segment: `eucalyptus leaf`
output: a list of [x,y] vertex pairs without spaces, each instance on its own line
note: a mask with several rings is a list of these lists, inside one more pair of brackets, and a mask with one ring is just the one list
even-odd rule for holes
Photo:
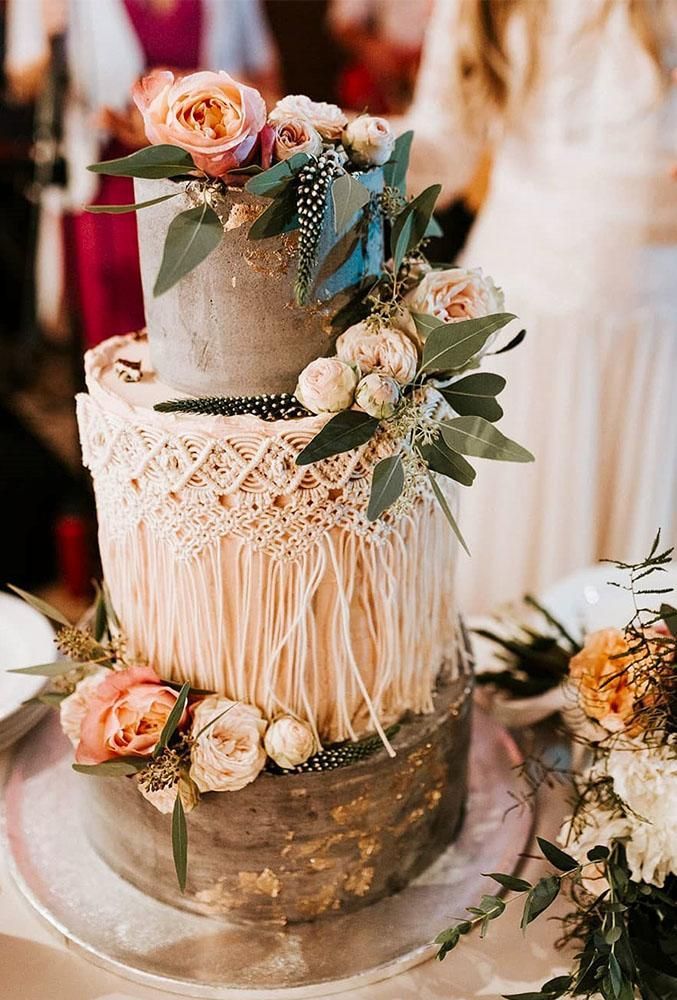
[[432,315],[423,313],[413,312],[410,314],[414,321],[417,331],[424,342],[432,331],[441,325],[440,319]]
[[153,755],[157,756],[161,750],[167,746],[174,734],[182,717],[191,687],[190,682],[185,682],[182,686],[175,702],[167,718]]
[[572,857],[563,851],[553,843],[537,835],[536,839],[540,850],[543,855],[554,867],[563,872],[569,872],[574,870],[579,867],[579,863]]
[[293,231],[299,227],[296,196],[294,191],[290,186],[273,199],[271,203],[251,225],[248,232],[248,239],[255,240],[263,239]]
[[96,764],[90,765],[76,763],[72,764],[73,770],[79,773],[91,776],[116,777],[133,775],[146,767],[149,763],[147,758],[137,757],[117,757],[119,758],[104,761]]
[[438,390],[449,405],[460,415],[480,416],[491,422],[498,420],[503,414],[502,408],[495,398],[505,387],[506,381],[502,376],[491,373],[480,372],[471,374],[449,385]]
[[68,620],[59,610],[40,598],[27,592],[16,586],[8,584],[9,588],[31,606],[49,619],[67,627],[71,624]]
[[262,197],[275,198],[284,192],[300,170],[308,164],[311,157],[304,153],[296,153],[291,157],[276,164],[268,169],[258,173],[247,181],[245,188],[249,193]]
[[428,187],[402,209],[393,222],[391,232],[391,252],[393,259],[393,269],[396,274],[405,257],[418,246],[425,236],[431,218],[435,203],[441,190],[441,185],[437,184]]
[[445,421],[442,427],[442,435],[448,447],[465,455],[492,460],[518,462],[534,462],[533,454],[505,436],[491,423],[479,416],[464,416]]
[[373,472],[370,497],[367,512],[367,516],[370,521],[376,521],[381,515],[386,510],[400,497],[404,488],[404,472],[401,455],[394,455],[381,460],[375,467]]
[[444,231],[434,216],[430,217],[428,224],[424,233],[424,239],[433,238],[439,238],[444,235]]
[[96,596],[93,619],[93,634],[96,641],[100,642],[106,634],[108,625],[105,596],[103,590],[95,583]]
[[187,875],[187,854],[188,840],[186,818],[180,794],[178,788],[172,814],[172,847],[175,869],[179,886],[182,892],[185,890]]
[[511,313],[499,313],[454,323],[440,324],[430,332],[424,346],[421,370],[425,372],[452,372],[462,367],[482,349],[491,335],[505,326],[515,318]]
[[598,845],[587,851],[587,857],[591,862],[606,860],[609,856],[610,853],[609,848],[603,845]]
[[6,671],[9,673],[53,677],[61,676],[68,673],[74,669],[74,663],[69,660],[60,660],[49,663],[22,668],[17,668]]
[[500,873],[490,873],[485,876],[494,880],[506,889],[517,892],[524,892],[529,891],[532,887],[531,883],[523,879],[511,875]]
[[428,475],[434,494],[449,524],[465,552],[470,556],[470,552],[453,515],[443,491],[436,480],[435,474],[429,471]]
[[560,880],[557,876],[551,875],[540,879],[529,892],[524,907],[521,924],[523,930],[554,902],[560,892]]
[[136,211],[158,204],[176,197],[181,191],[176,191],[175,193],[167,195],[141,202],[123,205],[96,205],[96,204],[85,206],[85,211],[91,214],[122,214]]
[[526,336],[526,329],[522,329],[504,346],[498,350],[489,353],[494,356],[506,353],[514,349],[522,343]]
[[48,705],[54,707],[59,706],[64,699],[69,696],[67,692],[54,692],[48,691],[42,693],[34,698],[22,704],[30,704],[39,703]]
[[367,188],[349,173],[345,172],[337,177],[333,182],[331,189],[335,230],[338,235],[343,234],[353,224],[358,213],[369,203],[370,193]]
[[660,616],[672,636],[677,639],[677,608],[674,607],[666,603],[662,603],[660,609]]
[[220,243],[223,237],[223,228],[215,212],[206,201],[201,205],[180,213],[174,218],[168,228],[161,265],[153,290],[154,297],[158,297],[167,291],[202,262]]
[[189,153],[178,147],[166,144],[145,147],[127,156],[90,165],[86,168],[95,173],[109,175],[153,179],[170,178],[185,175],[197,169]]
[[412,141],[414,135],[413,131],[408,131],[401,134],[395,141],[393,151],[390,158],[383,167],[384,185],[396,188],[405,196],[406,192],[406,176],[408,168]]
[[442,437],[438,435],[429,443],[420,446],[419,451],[423,459],[431,470],[454,480],[465,486],[472,486],[476,475],[475,469],[465,458],[457,452],[450,449]]
[[338,413],[328,421],[315,437],[306,446],[296,458],[296,464],[301,466],[310,464],[356,448],[366,443],[374,434],[379,426],[379,421],[363,412],[355,410],[347,410]]

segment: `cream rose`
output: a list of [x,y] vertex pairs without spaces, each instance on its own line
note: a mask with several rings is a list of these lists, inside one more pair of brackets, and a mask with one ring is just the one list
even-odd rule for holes
[[210,696],[197,704],[193,712],[192,734],[195,741],[192,750],[190,776],[201,792],[216,791],[237,791],[256,779],[265,764],[266,755],[262,742],[266,724],[259,709],[254,706],[231,701],[220,696]]
[[408,310],[434,316],[442,322],[455,322],[476,318],[503,311],[504,307],[504,295],[489,276],[484,276],[480,268],[468,269],[458,267],[445,270],[433,270],[426,272],[418,285],[407,294],[404,301]]
[[388,121],[384,118],[361,115],[348,124],[343,133],[342,142],[351,160],[358,166],[365,167],[382,165],[388,161],[393,151],[395,140],[395,136]]
[[303,119],[315,128],[321,137],[329,141],[336,141],[340,139],[347,122],[346,114],[337,106],[329,103],[312,101],[306,95],[288,95],[278,102],[271,112],[268,119],[270,125],[276,125],[283,121]]
[[314,127],[306,119],[291,119],[278,123],[274,128],[274,157],[279,161],[285,160],[298,153],[305,153],[311,156],[317,156],[322,150],[322,138]]
[[190,153],[197,167],[211,176],[219,177],[243,165],[255,148],[259,135],[266,125],[266,106],[258,91],[237,82],[225,72],[199,72],[176,79],[169,71],[154,71],[134,87],[133,98],[143,117],[146,134],[152,145],[165,143],[178,146]]
[[264,744],[268,756],[280,767],[284,769],[292,769],[303,763],[316,752],[317,746],[313,732],[308,724],[291,716],[281,716],[272,721],[269,725],[265,735]]
[[337,340],[336,349],[338,358],[347,363],[358,366],[361,371],[365,373],[376,371],[390,376],[401,384],[406,384],[413,379],[418,367],[418,356],[417,351],[409,336],[400,330],[384,325],[375,328],[365,321],[348,328]]
[[109,670],[105,668],[100,668],[93,673],[83,678],[77,685],[73,693],[63,700],[60,704],[60,720],[62,729],[74,747],[80,742],[82,722],[90,707],[93,695],[97,688],[109,674]]
[[350,408],[354,399],[354,393],[358,380],[358,374],[352,365],[334,357],[329,358],[319,358],[309,364],[300,374],[295,392],[296,398],[308,409],[315,414],[337,412]]
[[364,411],[375,418],[384,419],[393,415],[401,398],[400,384],[392,377],[378,372],[372,372],[364,377],[358,385],[355,396],[355,402]]

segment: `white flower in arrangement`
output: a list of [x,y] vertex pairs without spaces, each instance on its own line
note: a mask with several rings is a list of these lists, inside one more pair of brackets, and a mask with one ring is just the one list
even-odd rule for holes
[[371,416],[381,419],[385,419],[393,415],[401,399],[401,390],[398,382],[390,376],[376,372],[372,372],[364,377],[358,385],[355,396],[355,402],[363,410]]
[[343,133],[342,142],[352,161],[358,166],[365,167],[382,165],[388,161],[394,149],[395,137],[390,124],[386,119],[367,115],[361,115],[348,124]]
[[304,95],[288,95],[279,101],[269,114],[268,119],[269,124],[274,125],[285,121],[303,119],[314,127],[321,137],[329,141],[336,141],[340,139],[347,120],[345,113],[336,105],[325,102],[316,102]]
[[383,324],[377,327],[367,322],[360,322],[347,329],[337,340],[336,348],[337,356],[342,360],[350,364],[357,365],[362,373],[377,372],[389,375],[402,385],[412,381],[418,367],[418,353],[410,337],[399,329]]
[[192,749],[190,776],[201,792],[217,791],[221,792],[238,790],[255,780],[265,764],[266,756],[262,741],[266,724],[259,709],[254,706],[231,701],[220,696],[210,696],[197,704],[193,712],[192,735],[195,741]]
[[266,731],[264,742],[265,749],[269,757],[280,767],[284,769],[291,769],[303,763],[317,751],[317,744],[312,729],[308,724],[289,715],[285,715],[274,719],[269,725]]
[[302,405],[315,414],[338,412],[350,408],[354,399],[354,394],[358,381],[358,374],[354,366],[336,357],[323,357],[313,361],[301,372],[295,392],[296,397]]
[[277,160],[285,160],[298,153],[305,153],[312,156],[318,156],[322,150],[322,139],[319,133],[305,118],[283,120],[274,126],[275,139],[274,144],[274,153]]
[[429,270],[422,278],[421,282],[405,296],[405,305],[411,311],[434,316],[442,322],[458,322],[504,311],[504,296],[502,290],[496,286],[491,277],[483,275],[481,268],[470,269],[457,267],[444,270]]
[[185,812],[190,812],[198,804],[199,796],[196,786],[190,779],[181,778],[177,783],[153,790],[144,783],[142,778],[137,779],[139,790],[144,798],[148,801],[161,813],[168,814],[172,812],[175,804],[177,794],[180,793],[182,802]]
[[75,748],[80,741],[82,721],[89,709],[92,695],[100,683],[108,677],[110,673],[108,669],[102,667],[82,679],[76,686],[75,691],[60,703],[60,722],[63,731]]

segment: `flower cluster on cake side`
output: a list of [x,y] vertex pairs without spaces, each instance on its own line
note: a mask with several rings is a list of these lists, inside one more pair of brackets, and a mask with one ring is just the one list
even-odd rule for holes
[[[375,466],[367,516],[371,521],[406,504],[424,478],[465,547],[444,487],[450,481],[468,487],[476,477],[471,458],[529,463],[534,457],[494,426],[504,413],[497,399],[505,384],[503,376],[477,370],[489,355],[514,348],[524,338],[523,330],[500,348],[495,338],[515,317],[504,310],[504,294],[481,269],[435,265],[425,256],[429,240],[441,232],[433,214],[441,185],[433,185],[413,198],[406,197],[406,181],[412,132],[395,137],[388,120],[364,114],[350,120],[339,107],[294,94],[283,98],[268,112],[260,94],[223,73],[202,72],[177,79],[170,73],[157,71],[139,83],[133,96],[143,116],[150,146],[121,159],[93,165],[93,171],[136,177],[174,179],[177,191],[133,206],[96,206],[96,211],[140,210],[189,190],[196,206],[178,214],[169,227],[155,294],[163,294],[212,252],[224,238],[224,220],[219,214],[223,193],[239,186],[261,201],[260,213],[247,232],[253,242],[296,232],[296,296],[298,304],[316,304],[319,245],[330,246],[333,354],[315,359],[300,373],[294,399],[274,402],[257,398],[172,399],[155,406],[162,411],[224,414],[251,412],[273,418],[311,414],[327,415],[327,422],[297,458],[298,465],[314,463],[361,447],[379,433],[392,438],[392,453]],[[370,250],[375,234],[378,251],[376,262]]]
[[[660,531],[647,558],[636,564],[615,563],[628,577],[622,586],[631,595],[635,611],[625,628],[605,628],[579,639],[530,597],[527,601],[528,615],[514,610],[511,623],[504,614],[497,628],[483,628],[480,633],[500,645],[503,668],[480,678],[507,698],[518,696],[520,706],[542,702],[544,717],[556,704],[573,746],[572,765],[564,768],[537,759],[527,763],[527,800],[531,802],[541,787],[557,780],[570,783],[571,812],[560,832],[558,845],[538,837],[539,849],[552,870],[533,883],[510,874],[496,873],[489,876],[512,895],[509,900],[486,894],[465,920],[459,921],[438,936],[440,960],[475,926],[485,931],[513,899],[523,899],[522,928],[526,928],[565,891],[573,907],[564,919],[564,938],[578,945],[570,973],[550,979],[539,991],[513,995],[512,1000],[556,1000],[561,997],[602,997],[606,1000],[632,1000],[636,996],[657,1000],[677,995],[677,837],[677,608],[663,600],[658,608],[648,607],[653,595],[667,595],[671,588],[661,587],[660,575],[670,567],[673,549],[660,550]],[[561,697],[546,703],[543,696],[556,691]]]

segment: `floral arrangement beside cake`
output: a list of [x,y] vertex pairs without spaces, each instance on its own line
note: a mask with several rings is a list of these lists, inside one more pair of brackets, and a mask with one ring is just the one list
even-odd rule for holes
[[495,340],[515,317],[504,311],[503,294],[481,270],[436,266],[426,258],[427,241],[439,231],[433,215],[439,185],[409,199],[405,181],[412,133],[395,138],[388,121],[363,114],[349,122],[339,107],[289,95],[268,112],[259,94],[222,73],[198,73],[178,79],[163,71],[144,79],[134,91],[151,146],[92,170],[135,177],[138,202],[130,206],[97,206],[91,211],[137,211],[147,330],[108,340],[85,357],[87,392],[77,398],[84,461],[94,479],[104,580],[90,625],[77,629],[43,606],[62,626],[56,639],[69,660],[49,668],[65,731],[75,748],[75,769],[90,775],[83,821],[98,853],[120,874],[159,899],[229,919],[295,922],[353,909],[400,889],[444,851],[462,826],[466,796],[472,678],[465,638],[454,599],[453,571],[461,535],[456,519],[457,488],[473,484],[473,457],[527,463],[533,456],[497,429],[504,378],[478,370],[491,354],[517,346],[524,330],[499,347]]
[[537,701],[545,690],[560,690],[559,708],[574,749],[572,769],[558,771],[540,762],[531,777],[530,797],[555,773],[572,783],[571,812],[560,833],[559,846],[539,838],[540,851],[552,870],[534,883],[508,874],[492,874],[499,886],[514,893],[509,900],[486,894],[467,920],[456,923],[437,938],[442,960],[475,925],[485,931],[514,899],[523,899],[522,928],[545,912],[562,891],[568,893],[573,908],[563,923],[564,938],[578,946],[571,972],[546,982],[539,991],[513,995],[509,1000],[556,1000],[561,997],[602,997],[606,1000],[666,1000],[677,995],[677,836],[677,608],[663,600],[657,610],[646,606],[654,595],[667,595],[671,588],[661,587],[660,575],[669,567],[673,549],[661,551],[659,532],[647,558],[636,564],[614,563],[629,577],[624,587],[632,596],[635,610],[625,629],[607,628],[587,635],[580,643],[544,609],[539,610],[548,625],[539,631],[533,617],[510,633],[488,629],[505,653],[506,671],[485,675],[485,682]]

